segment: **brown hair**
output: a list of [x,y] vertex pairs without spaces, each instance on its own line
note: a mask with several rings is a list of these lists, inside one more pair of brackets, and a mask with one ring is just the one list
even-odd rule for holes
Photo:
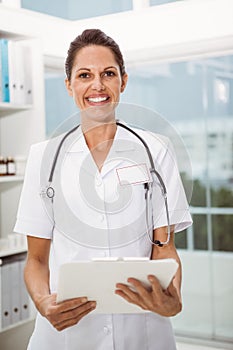
[[109,48],[112,52],[118,65],[119,65],[121,76],[125,75],[125,67],[123,57],[119,47],[117,43],[110,37],[105,34],[105,33],[98,29],[88,29],[74,39],[70,44],[70,45],[65,63],[65,70],[68,80],[72,79],[71,78],[71,73],[73,66],[75,57],[78,51],[86,46],[95,45],[103,46]]

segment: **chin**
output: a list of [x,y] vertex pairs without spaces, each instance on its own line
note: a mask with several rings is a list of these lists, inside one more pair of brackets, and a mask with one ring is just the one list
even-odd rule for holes
[[83,120],[95,123],[106,123],[115,120],[115,111],[117,104],[118,103],[110,103],[103,105],[91,106],[81,112],[82,120]]

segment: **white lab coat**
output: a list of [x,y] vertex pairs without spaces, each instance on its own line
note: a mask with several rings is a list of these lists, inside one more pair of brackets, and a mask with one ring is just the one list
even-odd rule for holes
[[[15,227],[15,231],[24,234],[52,240],[50,256],[50,287],[52,292],[56,292],[59,266],[66,262],[81,260],[89,260],[94,257],[123,256],[150,257],[152,248],[146,233],[144,187],[143,183],[144,177],[149,176],[149,172],[139,173],[137,167],[138,163],[150,167],[145,150],[140,141],[127,131],[118,126],[113,144],[100,173],[91,156],[80,128],[69,144],[64,146],[64,151],[60,156],[53,180],[55,194],[53,208],[48,199],[40,195],[46,183],[51,166],[49,143],[45,142],[32,146],[30,153]],[[137,314],[100,315],[90,313],[75,326],[58,333],[45,318],[38,314],[34,332],[31,338],[28,349],[33,350],[114,350],[172,350],[176,348],[171,324],[169,319],[150,312]],[[192,222],[172,148],[168,140],[161,136],[137,130],[149,145],[156,167],[167,187],[170,222],[175,225],[175,232],[180,231],[189,226]],[[152,203],[154,207],[150,209],[151,225],[155,228],[167,225],[166,213],[160,189],[156,180],[153,186]],[[127,183],[127,167],[136,166]],[[55,152],[52,146],[51,156]]]

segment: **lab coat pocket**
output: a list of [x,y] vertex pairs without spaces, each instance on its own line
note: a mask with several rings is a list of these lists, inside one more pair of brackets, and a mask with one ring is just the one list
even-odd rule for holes
[[116,170],[118,178],[120,185],[130,185],[141,184],[151,182],[151,176],[148,168],[146,163],[142,163],[140,164],[130,165],[125,167],[117,168]]

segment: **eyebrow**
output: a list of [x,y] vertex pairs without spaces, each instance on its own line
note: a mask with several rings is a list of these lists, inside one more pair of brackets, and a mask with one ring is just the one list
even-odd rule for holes
[[91,71],[89,70],[91,69],[85,68],[80,68],[75,71],[77,72],[83,70]]
[[[89,71],[90,73],[91,69],[83,67],[80,68],[75,71],[77,72],[83,70]],[[105,68],[104,67],[104,71],[109,69],[113,69],[117,70],[117,67],[113,66],[109,66]]]
[[113,66],[109,66],[109,67],[104,68],[104,70],[111,69],[112,69],[112,68],[117,70],[117,67]]

